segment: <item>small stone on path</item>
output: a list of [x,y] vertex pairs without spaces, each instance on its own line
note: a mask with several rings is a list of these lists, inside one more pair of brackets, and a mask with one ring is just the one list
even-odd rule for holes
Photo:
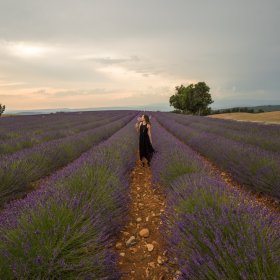
[[131,236],[126,242],[126,246],[128,247],[133,245],[137,243],[136,242],[135,236]]
[[121,242],[117,242],[115,246],[117,248],[115,249],[119,249],[118,250],[122,248],[122,243]]
[[149,252],[153,251],[154,247],[154,245],[152,244],[146,244],[147,248]]
[[149,229],[145,228],[144,228],[139,231],[139,235],[142,237],[148,237],[149,235]]

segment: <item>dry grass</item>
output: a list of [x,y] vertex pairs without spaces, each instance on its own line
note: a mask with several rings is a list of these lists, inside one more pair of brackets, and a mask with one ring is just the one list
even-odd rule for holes
[[14,114],[4,114],[0,116],[1,117],[6,117],[13,116],[17,116]]
[[247,113],[243,112],[231,113],[217,114],[208,116],[208,117],[224,119],[230,119],[240,121],[250,121],[254,122],[273,123],[280,124],[280,111],[274,111],[274,112],[254,113]]

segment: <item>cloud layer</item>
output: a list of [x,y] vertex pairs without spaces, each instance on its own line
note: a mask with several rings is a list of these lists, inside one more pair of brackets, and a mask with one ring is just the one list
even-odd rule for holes
[[173,1],[161,0],[148,1],[112,0],[97,1],[93,0],[76,1],[72,0],[49,1],[33,0],[20,1],[12,0],[0,0],[0,102],[5,104],[11,109],[59,108],[64,107],[78,108],[85,107],[141,105],[156,103],[168,103],[169,97],[175,92],[175,86],[204,80],[210,87],[215,102],[212,107],[270,104],[280,103],[280,36],[278,30],[280,23],[280,2],[276,0],[263,1],[257,0],[253,2],[216,0],[212,1],[177,0]]

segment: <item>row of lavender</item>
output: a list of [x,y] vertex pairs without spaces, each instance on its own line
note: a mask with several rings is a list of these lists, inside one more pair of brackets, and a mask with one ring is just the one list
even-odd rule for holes
[[186,126],[191,129],[212,133],[237,141],[257,146],[269,151],[280,153],[280,126],[277,124],[270,124],[270,125],[258,123],[246,122],[239,122],[232,120],[213,119],[213,118],[197,116],[177,114],[162,114],[169,117]]
[[46,130],[52,130],[58,128],[66,128],[82,122],[80,120],[84,120],[86,115],[89,119],[92,117],[98,119],[103,118],[96,112],[88,112],[87,114],[75,112],[76,113],[63,113],[35,115],[19,116],[15,115],[0,119],[0,139],[3,140],[17,137],[26,132],[32,133],[33,131],[37,132],[41,132],[42,126]]
[[191,149],[169,133],[154,119],[153,124],[153,133],[158,136],[154,138],[154,145],[157,151],[152,161],[151,166],[153,174],[153,186],[159,185],[165,191],[167,199],[166,204],[166,212],[162,219],[163,223],[160,230],[165,238],[170,255],[176,257],[179,268],[182,273],[181,279],[280,279],[280,245],[279,216],[270,212],[262,207],[250,204],[250,198],[230,188],[216,175],[210,175],[210,170]]
[[135,112],[127,113],[119,119],[100,127],[95,128],[75,135],[64,138],[42,143],[31,148],[22,150],[10,155],[2,156],[0,163],[0,205],[10,200],[20,192],[24,193],[31,183],[51,173],[56,169],[61,167],[80,156],[84,152],[91,148],[92,146],[109,137],[115,132],[125,125],[135,116]]
[[60,112],[48,114],[28,115],[18,115],[10,116],[6,118],[0,118],[0,128],[1,136],[3,136],[2,133],[6,134],[8,137],[10,133],[15,133],[19,131],[39,129],[43,126],[44,127],[51,127],[62,126],[67,127],[68,123],[72,125],[76,123],[81,123],[82,120],[94,118],[98,119],[102,119],[104,115],[111,115],[122,114],[128,111],[126,110],[120,110],[116,111],[112,110],[110,111],[96,111],[76,112],[72,112],[68,113],[64,112]]
[[127,221],[127,209],[129,202],[128,188],[129,180],[129,174],[135,163],[137,143],[137,135],[134,129],[135,120],[131,120],[127,125],[105,141],[93,148],[74,162],[52,176],[48,182],[22,200],[18,200],[10,204],[0,216],[0,279],[117,279],[121,276],[116,267],[117,256],[113,249],[113,245],[116,241],[115,233],[119,231]]
[[248,186],[251,190],[265,193],[279,200],[280,198],[280,160],[279,153],[274,152],[263,149],[257,146],[242,142],[232,140],[220,135],[197,129],[196,129],[180,124],[173,119],[173,114],[157,113],[156,116],[160,123],[173,134],[188,145],[213,161],[222,169],[229,172],[237,182]]
[[[101,116],[95,112],[84,114],[71,113],[67,114],[57,114],[51,118],[45,115],[41,116],[39,120],[37,115],[31,117],[19,126],[15,120],[21,120],[21,117],[12,117],[13,122],[9,121],[10,127],[1,127],[4,123],[1,118],[0,129],[0,155],[9,154],[25,148],[29,148],[40,143],[56,139],[65,137],[103,125],[119,118],[125,114],[124,112],[108,111]],[[2,118],[6,120],[10,118]],[[36,121],[34,123],[33,117]]]

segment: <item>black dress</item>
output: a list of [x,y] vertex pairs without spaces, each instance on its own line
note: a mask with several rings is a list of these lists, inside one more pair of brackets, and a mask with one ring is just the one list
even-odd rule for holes
[[148,162],[150,162],[155,151],[150,141],[150,137],[149,139],[147,124],[144,125],[142,122],[140,126],[139,145],[139,149],[140,159],[141,161],[144,156],[146,158]]

